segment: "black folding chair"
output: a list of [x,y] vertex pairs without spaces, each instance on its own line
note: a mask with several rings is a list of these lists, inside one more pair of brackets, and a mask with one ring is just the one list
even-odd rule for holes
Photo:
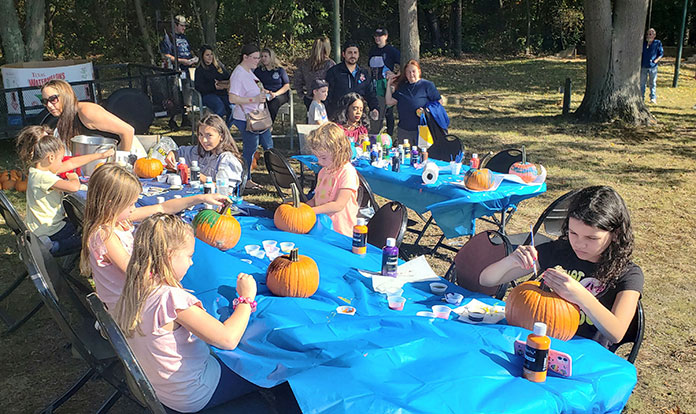
[[494,155],[490,156],[490,153],[481,161],[481,168],[486,168],[492,171],[506,174],[509,172],[509,168],[516,162],[522,162],[522,149],[511,148],[510,149],[506,149],[499,152]]
[[[380,208],[378,203],[377,203],[373,192],[369,184],[362,174],[358,173],[359,182],[359,186],[358,190],[357,199],[358,206],[360,210],[372,208],[372,215]],[[370,214],[362,214],[368,218],[372,216]]]
[[[553,201],[541,214],[532,228],[535,245],[538,245],[549,242],[562,235],[562,226],[568,214],[568,208],[573,196],[580,190],[571,190]],[[531,236],[529,232],[506,235],[514,246],[531,244]],[[539,232],[543,226],[544,233]]]
[[[105,340],[94,327],[95,320],[91,313],[76,296],[74,292],[67,284],[58,268],[45,259],[52,258],[42,242],[30,232],[21,237],[20,250],[31,279],[54,320],[73,348],[88,365],[88,370],[62,395],[51,402],[42,412],[51,413],[67,401],[90,380],[102,378],[116,390],[104,401],[97,413],[107,412],[123,394],[129,395],[127,387],[120,376],[116,357]],[[73,309],[72,314],[68,309]]]
[[285,157],[275,148],[272,148],[265,151],[264,155],[264,159],[268,172],[280,198],[284,201],[288,199],[292,195],[286,195],[285,190],[290,191],[291,185],[293,182],[300,191],[300,200],[306,203],[308,200],[306,196],[302,191],[302,187],[297,176]]
[[[145,375],[143,370],[132,351],[123,333],[111,316],[106,310],[103,304],[94,292],[93,293],[87,296],[87,301],[111,347],[123,366],[128,386],[132,394],[149,412],[155,414],[176,413],[171,409],[164,407],[157,397],[153,387]],[[272,412],[274,411],[260,393],[253,392],[220,406],[197,412],[201,414],[226,413],[235,414],[233,413]]]
[[386,238],[395,238],[397,248],[402,243],[406,230],[408,215],[407,209],[402,203],[395,201],[390,201],[378,209],[367,224],[368,230],[367,242],[377,247],[382,247],[386,245]]
[[464,151],[463,143],[460,138],[455,135],[449,134],[439,139],[435,139],[433,145],[428,150],[428,157],[434,159],[448,162],[455,158],[459,153]]
[[[482,286],[479,281],[481,272],[489,265],[498,261],[512,253],[512,246],[505,235],[495,230],[486,230],[471,237],[457,253],[452,264],[446,273],[445,278],[450,281],[455,283],[470,291],[489,295],[501,300],[510,284],[508,283],[493,287]],[[502,242],[496,243],[492,237],[495,237]]]
[[62,203],[63,207],[68,218],[78,229],[82,229],[83,225],[85,206],[85,200],[73,194],[68,194],[63,198]]
[[635,363],[639,350],[642,344],[644,334],[645,324],[644,309],[641,300],[639,299],[636,312],[623,339],[617,343],[610,346],[609,350],[616,353],[621,346],[625,344],[632,343],[631,349],[626,359],[631,363]]
[[[4,191],[0,190],[0,213],[4,219],[6,224],[15,236],[15,241],[19,244],[21,235],[28,231],[27,227],[7,197]],[[28,312],[18,317],[14,317],[4,311],[0,311],[0,318],[6,327],[3,333],[7,334],[13,332],[19,328],[44,306],[42,301],[38,301]],[[28,273],[24,269],[7,288],[0,295],[0,302],[7,298],[20,286],[23,281],[27,279]]]

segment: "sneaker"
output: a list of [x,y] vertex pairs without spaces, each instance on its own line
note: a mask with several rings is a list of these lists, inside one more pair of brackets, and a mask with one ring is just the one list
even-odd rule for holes
[[655,98],[654,98],[650,100],[651,105],[652,104],[656,104],[657,102]]
[[246,182],[246,187],[244,188],[249,189],[258,190],[263,188],[262,186],[254,182],[250,179]]

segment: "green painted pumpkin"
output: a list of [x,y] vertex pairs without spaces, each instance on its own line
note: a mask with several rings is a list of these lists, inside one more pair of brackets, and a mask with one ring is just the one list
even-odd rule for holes
[[200,211],[195,217],[193,221],[195,236],[206,243],[222,250],[227,250],[233,248],[239,241],[241,234],[241,228],[239,223],[229,212],[230,206],[230,202],[225,202],[220,212],[208,209]]

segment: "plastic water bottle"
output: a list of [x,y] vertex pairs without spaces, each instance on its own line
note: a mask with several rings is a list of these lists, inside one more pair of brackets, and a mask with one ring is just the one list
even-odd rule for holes
[[224,169],[219,169],[215,177],[215,180],[217,188],[218,193],[224,196],[229,196],[229,183],[227,174]]

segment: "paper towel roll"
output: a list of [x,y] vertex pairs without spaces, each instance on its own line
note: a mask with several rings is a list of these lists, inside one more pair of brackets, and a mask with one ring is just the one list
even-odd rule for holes
[[424,184],[433,184],[437,181],[439,174],[439,168],[435,163],[431,162],[427,162],[423,170],[422,179]]

